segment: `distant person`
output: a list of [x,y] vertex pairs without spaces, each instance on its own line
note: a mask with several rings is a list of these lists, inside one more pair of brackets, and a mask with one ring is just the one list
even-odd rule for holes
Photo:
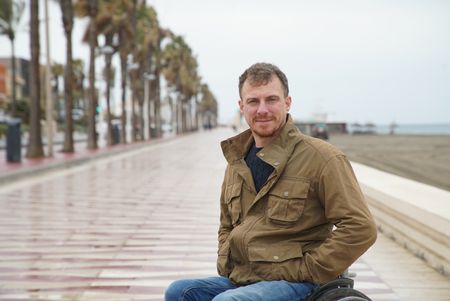
[[285,74],[276,66],[264,63],[257,63],[248,68],[239,78],[239,106],[250,128],[242,133],[221,143],[223,153],[228,163],[222,187],[217,268],[219,276],[199,279],[186,279],[173,282],[167,289],[165,295],[165,301],[198,300],[247,300],[256,301],[305,300],[317,285],[333,280],[341,274],[375,242],[377,233],[375,225],[349,162],[343,153],[327,142],[304,135],[297,129],[288,113],[292,102]]
[[395,129],[397,126],[398,125],[394,122],[392,122],[389,126],[389,133],[390,135],[394,135],[395,131]]

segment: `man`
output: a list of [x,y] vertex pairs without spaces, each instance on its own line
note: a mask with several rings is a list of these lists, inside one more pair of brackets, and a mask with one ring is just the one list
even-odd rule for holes
[[185,300],[240,300],[256,301],[305,300],[316,286],[335,279],[374,243],[376,236],[376,227],[347,158],[342,152],[324,141],[303,135],[295,126],[289,114],[291,99],[285,74],[276,66],[264,63],[256,63],[249,68],[239,77],[240,108],[250,129],[221,143],[224,155],[228,163],[222,188],[217,268],[220,277],[175,281],[166,291],[166,301]]

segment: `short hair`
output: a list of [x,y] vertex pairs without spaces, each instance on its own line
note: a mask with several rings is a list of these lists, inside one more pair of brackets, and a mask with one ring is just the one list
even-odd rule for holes
[[266,63],[255,63],[244,71],[244,72],[239,78],[239,94],[241,97],[242,88],[246,80],[249,80],[250,84],[255,85],[264,85],[268,83],[271,79],[273,75],[277,76],[281,82],[283,87],[284,97],[287,97],[289,94],[289,90],[288,81],[286,75],[276,66],[272,64]]

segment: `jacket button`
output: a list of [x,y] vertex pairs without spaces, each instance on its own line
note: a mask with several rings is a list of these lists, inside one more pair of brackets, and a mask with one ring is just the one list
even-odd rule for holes
[[264,157],[264,153],[263,154],[262,152],[258,154],[262,157]]
[[273,163],[275,164],[273,165],[278,166],[279,164],[279,162],[277,161]]
[[289,192],[287,191],[285,191],[283,195],[286,197],[289,196]]
[[277,255],[273,256],[273,259],[278,260],[279,258],[279,256],[275,256]]

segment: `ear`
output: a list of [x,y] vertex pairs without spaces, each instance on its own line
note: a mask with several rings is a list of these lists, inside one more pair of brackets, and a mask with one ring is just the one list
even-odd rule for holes
[[240,99],[238,102],[239,108],[241,113],[243,113],[243,101]]
[[288,96],[287,98],[286,96],[285,103],[286,112],[289,112],[291,105],[292,101],[291,96]]

